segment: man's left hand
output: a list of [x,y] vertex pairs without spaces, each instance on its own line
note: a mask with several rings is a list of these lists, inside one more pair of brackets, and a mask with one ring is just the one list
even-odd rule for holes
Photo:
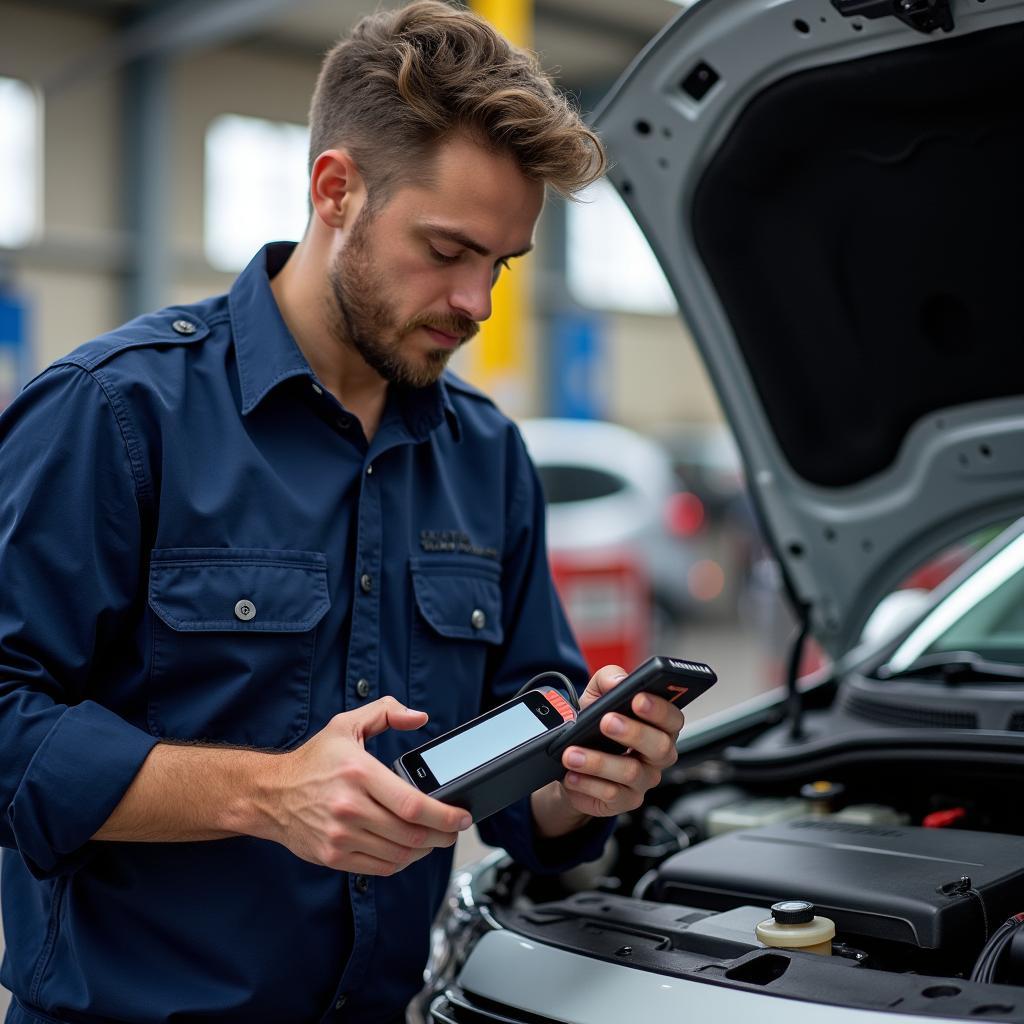
[[[626,748],[622,754],[612,754],[572,745],[563,753],[562,762],[568,771],[563,781],[543,788],[533,795],[532,806],[538,832],[547,838],[562,835],[584,824],[588,817],[606,817],[637,809],[643,802],[646,792],[660,782],[662,771],[677,761],[676,742],[685,718],[678,708],[657,695],[641,693],[632,698],[631,707],[638,720],[612,712],[603,716],[600,726],[601,732]],[[583,709],[618,684],[627,675],[619,666],[605,666],[594,675],[581,698],[580,703]]]

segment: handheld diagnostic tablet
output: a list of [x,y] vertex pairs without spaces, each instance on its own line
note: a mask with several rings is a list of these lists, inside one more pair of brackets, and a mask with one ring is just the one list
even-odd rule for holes
[[553,688],[531,690],[469,722],[401,756],[393,765],[395,771],[425,793],[437,799],[469,810],[475,821],[487,816],[558,777],[560,765],[546,753],[551,739],[569,727],[577,716],[569,703]]
[[570,744],[622,754],[625,748],[599,732],[600,721],[610,710],[635,719],[630,702],[641,691],[661,696],[681,707],[709,689],[718,680],[713,671],[703,663],[654,656],[578,714],[558,691],[546,685],[530,690],[475,719],[401,756],[392,766],[397,773],[432,798],[467,809],[476,822],[566,774],[561,762],[562,753]]

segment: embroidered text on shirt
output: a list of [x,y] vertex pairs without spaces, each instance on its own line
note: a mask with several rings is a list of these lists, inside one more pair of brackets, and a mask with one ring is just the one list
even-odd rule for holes
[[469,535],[462,531],[452,530],[421,530],[420,535],[420,543],[423,550],[429,552],[456,552],[469,554],[498,560],[498,551],[491,547],[480,547],[473,544]]

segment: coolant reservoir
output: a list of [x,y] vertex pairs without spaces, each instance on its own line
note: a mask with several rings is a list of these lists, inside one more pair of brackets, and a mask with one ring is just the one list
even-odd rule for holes
[[815,916],[813,903],[801,900],[790,900],[774,904],[771,909],[772,918],[762,921],[755,926],[755,936],[766,946],[799,950],[816,954],[830,956],[832,952],[832,940],[835,935],[835,925],[831,919]]
[[735,830],[762,827],[805,817],[812,811],[810,801],[793,797],[787,798],[767,798],[761,797],[737,801],[714,809],[708,814],[705,824],[706,834],[711,837]]

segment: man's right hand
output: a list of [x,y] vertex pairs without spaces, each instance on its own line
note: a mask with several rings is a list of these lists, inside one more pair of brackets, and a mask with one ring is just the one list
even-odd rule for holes
[[365,750],[363,741],[388,729],[413,730],[424,726],[427,714],[407,709],[392,697],[385,697],[357,710],[336,715],[324,729],[296,750],[270,758],[260,780],[256,802],[258,822],[249,832],[280,843],[302,859],[338,870],[373,875],[391,875],[430,853],[434,848],[453,846],[459,832],[472,824],[467,812],[430,798],[400,778]]

